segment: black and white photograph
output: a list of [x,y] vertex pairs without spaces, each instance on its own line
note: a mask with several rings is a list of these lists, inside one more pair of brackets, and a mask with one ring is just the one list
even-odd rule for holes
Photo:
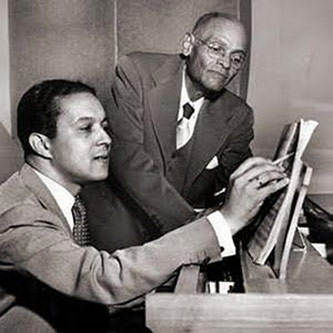
[[0,327],[0,333],[71,333],[80,332],[103,333],[249,333],[327,333],[333,330],[333,40],[333,0],[0,0]]

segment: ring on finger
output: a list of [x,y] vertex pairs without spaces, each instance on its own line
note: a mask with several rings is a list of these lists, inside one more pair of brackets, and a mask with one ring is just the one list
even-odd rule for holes
[[255,178],[258,183],[260,187],[264,184],[263,183],[260,178],[261,177],[257,177]]

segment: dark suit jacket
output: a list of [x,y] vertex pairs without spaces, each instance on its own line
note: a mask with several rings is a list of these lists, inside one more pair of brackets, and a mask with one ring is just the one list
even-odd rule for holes
[[[140,237],[133,237],[139,227],[144,234],[143,240],[150,236],[155,237],[180,226],[195,216],[193,208],[207,208],[217,204],[219,199],[214,195],[227,185],[229,176],[242,161],[251,155],[249,144],[253,137],[253,112],[243,100],[225,89],[217,98],[205,101],[200,112],[193,138],[193,144],[187,169],[184,176],[185,181],[181,184],[176,183],[172,174],[172,165],[176,156],[176,127],[184,62],[179,55],[154,54],[136,52],[122,58],[119,62],[112,90],[112,97],[107,109],[113,138],[111,156],[112,176],[109,181],[120,183],[118,198],[122,198],[124,204],[108,202],[100,186],[97,191],[91,191],[88,196],[88,204],[91,217],[91,227],[96,244],[104,248],[112,247],[112,233],[120,230],[120,234],[130,234],[131,240],[125,238],[117,244],[126,244],[140,242]],[[220,165],[210,170],[205,168],[215,155]],[[110,215],[116,216],[111,225],[108,221]],[[116,226],[113,222],[118,220],[122,227]],[[134,232],[123,232],[129,228]],[[95,212],[100,216],[95,218]],[[106,188],[105,193],[110,190]]]
[[[83,312],[77,311],[82,320],[88,321],[94,310],[97,315],[107,308],[98,304],[108,305],[111,311],[141,297],[170,278],[179,266],[219,257],[219,247],[214,233],[207,219],[202,219],[172,232],[157,240],[140,247],[135,247],[117,251],[112,254],[97,251],[94,247],[81,247],[74,243],[71,232],[63,215],[51,194],[31,168],[26,163],[21,170],[0,186],[0,331],[15,331],[19,322],[23,319],[26,332],[41,331],[48,331],[47,324],[60,326],[62,314],[66,316],[68,321],[77,319],[74,315],[76,307],[82,310],[86,305],[90,310],[87,317]],[[91,323],[97,332],[98,320]]]

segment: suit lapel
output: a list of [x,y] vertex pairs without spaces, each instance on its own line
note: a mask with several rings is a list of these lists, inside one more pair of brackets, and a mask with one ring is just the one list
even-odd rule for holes
[[21,175],[23,180],[26,185],[37,197],[42,206],[51,211],[57,216],[59,217],[64,226],[68,231],[71,235],[71,231],[67,221],[61,210],[56,202],[54,198],[47,188],[38,176],[28,164],[24,164],[21,171]]
[[[182,78],[183,62],[179,56],[171,56],[153,75],[154,85],[148,94],[148,104],[150,109],[153,125],[157,139],[161,148],[162,154],[166,164],[171,157],[176,148],[176,128]],[[205,168],[208,163],[217,153],[226,140],[232,130],[232,120],[235,120],[238,116],[231,99],[226,89],[216,100],[205,100],[200,113],[196,127],[191,159],[185,184],[185,190],[190,187],[194,180]]]
[[222,96],[214,101],[206,100],[201,108],[197,124],[196,124],[194,141],[193,146],[192,153],[185,185],[185,189],[191,185],[200,172],[202,172],[210,161],[217,153],[226,140],[231,130],[230,121],[233,115],[231,111],[232,109],[229,105],[227,96],[224,93]]
[[164,158],[169,158],[176,148],[176,127],[181,88],[182,74],[182,62],[178,56],[177,57],[173,57],[162,66],[154,75],[156,86],[149,92],[148,97],[149,106],[151,111],[153,126],[161,148]]

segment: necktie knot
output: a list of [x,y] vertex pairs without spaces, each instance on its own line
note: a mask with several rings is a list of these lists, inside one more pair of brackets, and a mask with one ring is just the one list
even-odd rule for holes
[[84,204],[79,194],[78,193],[75,197],[75,200],[72,209],[75,215],[76,214],[85,215],[86,213],[86,209]]
[[194,128],[191,129],[191,125],[189,119],[192,115],[194,111],[194,108],[188,103],[187,103],[183,105],[183,117],[178,121],[177,126],[176,148],[177,149],[178,149],[184,146],[190,139]]
[[74,240],[80,245],[82,246],[89,245],[90,241],[90,236],[89,232],[88,225],[86,210],[85,206],[80,196],[78,194],[75,196],[75,200],[72,209],[73,218],[74,222],[73,233]]
[[191,117],[194,111],[194,108],[188,103],[186,103],[183,107],[183,117],[187,118],[188,120]]

